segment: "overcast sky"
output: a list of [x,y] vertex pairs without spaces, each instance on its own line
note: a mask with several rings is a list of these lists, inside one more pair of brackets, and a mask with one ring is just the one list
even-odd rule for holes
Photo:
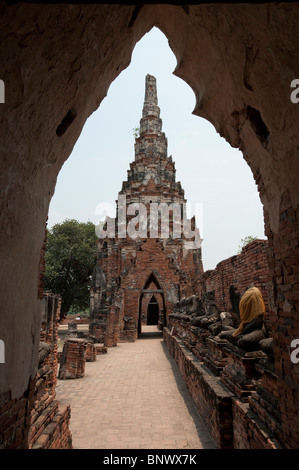
[[93,113],[87,121],[70,157],[65,163],[58,177],[55,193],[50,204],[48,228],[68,218],[85,222],[90,221],[96,224],[99,219],[96,206],[105,203],[114,203],[122,186],[122,181],[126,180],[130,162],[134,160],[134,138],[132,129],[138,127],[141,119],[145,87],[145,77],[148,73],[155,76],[157,80],[158,104],[160,108],[164,131],[168,140],[168,155],[172,155],[176,168],[176,179],[181,182],[187,200],[191,208],[200,207],[202,218],[198,223],[203,238],[202,251],[204,270],[214,269],[218,262],[236,254],[241,240],[249,235],[265,239],[262,207],[252,173],[239,150],[233,149],[224,139],[220,137],[209,122],[192,114],[195,104],[195,96],[191,88],[182,80],[172,75],[176,65],[176,59],[169,46],[166,38],[160,30],[153,28],[135,47],[129,67],[121,73],[111,85],[105,98],[97,111]]

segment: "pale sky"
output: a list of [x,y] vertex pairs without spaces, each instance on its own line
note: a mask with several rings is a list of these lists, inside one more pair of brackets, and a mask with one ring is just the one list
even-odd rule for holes
[[201,207],[202,220],[197,222],[203,239],[202,248],[203,270],[214,269],[217,263],[237,253],[240,240],[250,235],[265,239],[262,207],[252,173],[239,150],[234,149],[216,132],[214,127],[206,120],[191,114],[195,106],[195,96],[191,88],[182,80],[173,75],[176,64],[176,60],[163,33],[154,27],[136,46],[133,52],[131,63],[116,79],[111,85],[106,96],[97,111],[93,113],[87,121],[69,159],[64,164],[59,174],[55,191],[50,206],[48,222],[48,228],[67,219],[74,219],[84,222],[90,221],[97,224],[99,217],[97,206],[104,203],[114,203],[122,186],[122,182],[126,180],[130,162],[134,160],[134,138],[132,129],[138,127],[142,115],[145,87],[145,78],[148,73],[155,76],[157,81],[158,104],[161,110],[162,128],[168,140],[168,155],[172,155],[176,168],[176,179],[181,182],[187,200],[191,208]]

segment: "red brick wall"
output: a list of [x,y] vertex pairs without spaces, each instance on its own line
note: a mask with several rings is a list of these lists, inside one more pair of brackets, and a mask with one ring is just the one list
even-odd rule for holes
[[67,449],[72,447],[72,437],[69,429],[70,411],[70,407],[61,407],[56,397],[56,391],[58,364],[58,329],[60,321],[60,314],[61,300],[59,296],[51,293],[44,293],[43,297],[40,341],[48,343],[51,347],[51,351],[40,366],[36,374],[33,386],[33,403],[30,420],[30,425],[27,445],[31,449],[55,449],[53,448]]
[[17,399],[12,399],[9,392],[0,396],[0,449],[23,449],[28,448],[28,435],[34,398],[33,396],[34,384],[34,380],[31,380],[27,390],[21,398]]
[[58,327],[60,314],[60,300],[58,296],[48,293],[43,296],[42,320],[40,340],[51,345],[52,350],[40,366],[34,378],[30,380],[28,388],[22,397],[13,400],[9,392],[0,396],[0,449],[68,449],[72,447],[72,437],[69,429],[70,411],[69,407],[62,408],[55,398],[56,394],[57,370],[58,365],[57,354]]
[[268,290],[269,280],[268,251],[268,241],[264,240],[255,240],[244,247],[241,253],[218,263],[215,269],[204,273],[204,291],[209,292],[214,291],[216,304],[221,311],[225,311],[232,312],[232,307],[229,290],[231,286],[234,286],[239,294],[241,295],[250,284],[253,284],[261,290],[267,311],[268,311]]
[[232,397],[232,406],[234,438],[233,441],[234,449],[282,449],[281,445],[277,440],[258,419],[252,419],[252,415],[248,404],[243,402],[235,397]]
[[163,338],[166,344],[168,350],[176,362],[182,376],[199,413],[207,426],[214,440],[217,447],[221,449],[230,449],[233,445],[233,434],[231,404],[231,395],[220,382],[218,377],[214,374],[184,346],[181,340],[171,334],[168,328],[163,328]]
[[299,372],[299,364],[294,364],[290,359],[291,350],[290,345],[292,340],[299,338],[299,235],[299,210],[294,209],[288,193],[285,193],[281,203],[279,222],[279,228],[275,234],[270,231],[266,213],[266,231],[271,249],[269,256],[269,277],[273,287],[270,298],[269,307],[269,320],[272,326],[272,335],[274,343],[274,350],[275,370],[278,377],[278,384],[280,408],[282,420],[282,427],[286,446],[292,448],[299,448],[299,396],[298,392]]

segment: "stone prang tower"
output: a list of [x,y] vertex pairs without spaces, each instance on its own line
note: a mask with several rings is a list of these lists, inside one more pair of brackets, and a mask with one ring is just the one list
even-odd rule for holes
[[140,122],[140,135],[135,140],[135,159],[130,165],[127,180],[123,183],[116,202],[116,219],[107,218],[105,224],[98,230],[98,259],[94,270],[91,294],[91,308],[90,333],[110,347],[124,341],[135,341],[144,324],[157,324],[161,330],[167,323],[167,315],[173,312],[173,305],[184,297],[199,293],[203,272],[199,234],[194,217],[190,220],[186,217],[186,202],[180,182],[176,182],[174,161],[167,154],[167,139],[162,130],[162,122],[157,97],[156,78],[150,75],[146,76],[144,105]]

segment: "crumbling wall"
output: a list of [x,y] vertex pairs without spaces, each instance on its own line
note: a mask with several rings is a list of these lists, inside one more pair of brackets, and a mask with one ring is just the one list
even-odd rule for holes
[[[215,301],[217,306],[221,311],[234,312],[238,315],[237,306],[238,298],[240,298],[248,286],[253,284],[261,290],[267,311],[268,309],[268,297],[269,277],[268,254],[268,240],[255,240],[244,247],[240,254],[231,257],[218,263],[215,269],[204,272],[203,284],[205,292],[213,292]],[[236,301],[233,303],[232,297]]]
[[72,448],[72,438],[69,426],[71,410],[69,406],[61,407],[59,402],[56,398],[56,391],[58,364],[58,329],[60,321],[60,314],[61,300],[59,296],[48,292],[43,294],[42,309],[42,317],[40,338],[39,357],[38,368],[33,385],[32,401],[33,403],[32,407],[28,440],[28,447],[31,449],[67,449]]

